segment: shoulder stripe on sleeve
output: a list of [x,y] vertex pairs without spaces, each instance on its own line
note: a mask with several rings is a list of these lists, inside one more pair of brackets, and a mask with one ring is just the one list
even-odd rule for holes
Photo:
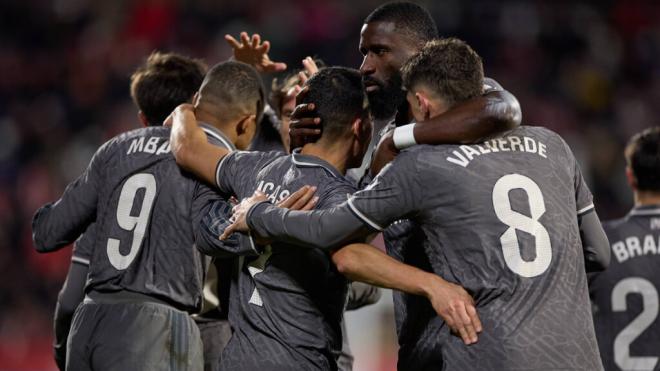
[[73,261],[71,262],[75,262],[80,264],[89,266],[90,262],[90,260],[76,256],[72,256],[71,260]]
[[593,203],[577,211],[577,215],[580,216],[585,214],[593,210],[594,210],[594,205]]
[[220,188],[220,179],[219,177],[221,168],[229,154],[221,158],[217,165],[216,166],[215,177],[216,187]]
[[385,228],[376,223],[370,219],[357,209],[354,205],[352,199],[352,197],[348,197],[348,205],[351,211],[360,219],[374,229],[378,231],[383,231]]

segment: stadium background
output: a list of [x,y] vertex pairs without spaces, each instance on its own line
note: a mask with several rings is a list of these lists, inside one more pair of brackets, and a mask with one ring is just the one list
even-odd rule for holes
[[[382,1],[304,1],[211,0],[181,1],[4,0],[0,5],[0,273],[0,369],[54,369],[51,359],[52,311],[69,263],[69,249],[50,255],[37,255],[32,249],[30,220],[37,207],[58,197],[67,183],[75,178],[84,168],[97,147],[112,136],[138,126],[136,111],[129,98],[128,83],[131,72],[154,49],[173,51],[205,59],[210,65],[229,57],[231,52],[223,39],[225,32],[236,36],[239,31],[259,32],[272,43],[271,58],[297,69],[305,55],[318,56],[331,65],[359,66],[358,40],[362,19]],[[483,56],[486,73],[514,93],[521,103],[524,123],[548,126],[565,137],[579,158],[602,220],[623,215],[632,204],[631,192],[626,188],[622,150],[626,140],[637,131],[660,122],[660,3],[654,1],[612,0],[589,2],[549,1],[422,1],[432,13],[442,35],[464,38]],[[387,295],[379,305],[349,316],[350,339],[356,358],[356,370],[394,370],[396,354],[390,299]]]

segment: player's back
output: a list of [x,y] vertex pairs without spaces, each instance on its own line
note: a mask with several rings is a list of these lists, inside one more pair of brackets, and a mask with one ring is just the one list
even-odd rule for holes
[[95,293],[131,292],[150,296],[189,312],[196,311],[201,304],[201,294],[203,275],[203,259],[194,246],[193,225],[193,198],[201,185],[181,171],[176,164],[169,148],[169,127],[149,127],[131,131],[116,137],[104,146],[102,161],[95,176],[99,177],[96,246],[91,262],[86,293]]
[[603,224],[611,245],[613,258],[607,270],[590,278],[590,292],[593,304],[593,318],[601,354],[606,370],[660,370],[660,321],[658,321],[658,288],[660,288],[660,275],[657,270],[660,265],[660,205],[636,207],[624,218],[608,222]]
[[[260,368],[277,369],[336,369],[336,359],[343,344],[340,325],[346,300],[347,281],[337,270],[327,252],[317,248],[301,248],[276,241],[257,257],[245,257],[238,288],[232,293],[230,319],[236,330],[222,359],[223,369],[233,369],[248,370]],[[221,166],[220,174],[233,174],[238,186],[232,186],[240,198],[250,196],[256,189],[264,192],[273,203],[279,202],[303,186],[310,185],[317,187],[316,195],[319,199],[316,209],[325,209],[338,205],[356,190],[354,186],[332,166],[319,158],[296,153],[287,156],[281,153],[236,152],[230,155]],[[256,352],[260,352],[261,357],[251,357]],[[225,172],[228,167],[237,169]]]
[[[446,279],[459,283],[475,298],[484,329],[477,344],[468,346],[442,329],[444,325],[438,317],[418,319],[429,324],[422,329],[417,342],[402,348],[399,367],[403,369],[434,367],[424,361],[437,362],[440,349],[446,370],[472,369],[479,370],[546,370],[551,369],[574,370],[596,370],[601,368],[589,307],[584,260],[578,225],[578,213],[593,209],[591,197],[569,148],[559,136],[546,129],[533,127],[521,127],[480,145],[446,146],[419,146],[409,150],[417,174],[415,181],[421,182],[425,193],[419,203],[423,206],[410,218],[421,224],[426,236],[424,248],[434,272]],[[421,197],[408,194],[404,197]]]

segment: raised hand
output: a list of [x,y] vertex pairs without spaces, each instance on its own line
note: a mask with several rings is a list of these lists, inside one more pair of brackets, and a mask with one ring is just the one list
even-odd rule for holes
[[262,73],[278,72],[286,70],[287,67],[285,63],[272,61],[268,55],[270,48],[270,41],[261,41],[261,36],[258,34],[254,34],[250,37],[246,32],[240,32],[240,42],[230,35],[225,35],[225,39],[232,48],[234,59],[241,62],[252,65],[258,71]]
[[319,71],[319,69],[314,59],[308,56],[302,62],[303,66],[303,70],[298,73],[299,83],[300,87],[313,75]]

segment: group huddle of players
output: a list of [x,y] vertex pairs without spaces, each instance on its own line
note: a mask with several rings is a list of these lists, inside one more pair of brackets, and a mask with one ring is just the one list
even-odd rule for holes
[[[603,370],[659,370],[660,342],[657,259],[660,250],[660,128],[649,129],[632,139],[626,151],[629,181],[635,192],[635,208],[623,219],[602,226],[576,160],[562,137],[542,127],[522,126],[518,101],[484,73],[480,56],[462,40],[438,37],[434,21],[424,8],[403,1],[377,7],[364,21],[358,47],[364,58],[360,68],[324,67],[306,57],[303,69],[275,82],[268,100],[259,73],[283,71],[287,66],[268,59],[269,43],[256,35],[227,36],[235,58],[208,69],[199,61],[174,54],[153,53],[131,78],[131,93],[144,127],[116,136],[99,148],[85,172],[68,186],[59,200],[39,208],[32,223],[36,250],[48,253],[76,241],[69,274],[58,299],[55,316],[55,360],[62,370],[351,370],[352,359],[343,334],[343,312],[378,301],[378,287],[393,288],[400,370]],[[387,253],[367,244],[382,231]]]

